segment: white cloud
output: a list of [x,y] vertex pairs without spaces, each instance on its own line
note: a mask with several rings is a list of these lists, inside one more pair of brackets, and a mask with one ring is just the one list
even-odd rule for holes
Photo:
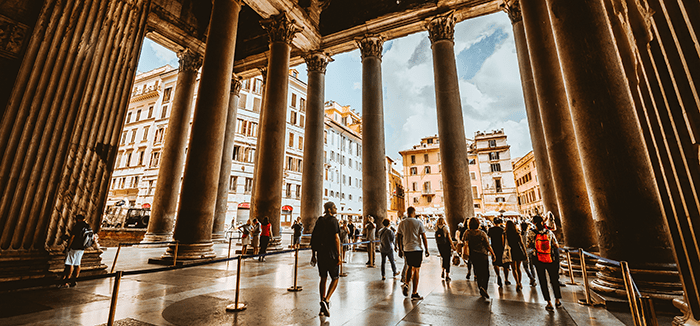
[[172,51],[154,42],[150,42],[150,47],[157,59],[158,59],[164,64],[172,63],[173,62],[177,62],[177,55]]

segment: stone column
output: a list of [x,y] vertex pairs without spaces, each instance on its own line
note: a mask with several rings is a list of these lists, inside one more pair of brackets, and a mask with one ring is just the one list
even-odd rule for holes
[[467,153],[467,147],[463,119],[458,77],[454,49],[454,28],[455,24],[454,11],[445,14],[436,16],[427,23],[433,56],[433,63],[436,99],[437,116],[444,196],[444,202],[446,217],[450,230],[456,230],[458,223],[464,222],[466,218],[474,216],[474,209]]
[[[179,242],[178,259],[189,259],[210,258],[216,256],[212,249],[211,235],[216,203],[218,185],[228,110],[228,106],[238,20],[241,4],[238,0],[214,0],[205,53],[190,139],[180,198],[180,205],[173,238]],[[171,245],[164,258],[170,258],[175,246]]]
[[242,85],[240,78],[234,75],[231,81],[228,108],[228,113],[226,121],[226,127],[222,157],[221,167],[217,191],[216,209],[213,223],[212,240],[224,240],[224,226],[228,209],[228,199],[230,184],[231,167],[233,158],[234,140],[236,131],[237,119],[237,110],[240,92]]
[[189,123],[193,108],[192,103],[198,71],[202,64],[202,56],[188,49],[178,53],[179,61],[179,70],[166,137],[160,160],[157,183],[152,206],[153,208],[149,222],[148,229],[142,242],[170,241],[172,237],[176,216],[181,177],[184,169],[185,153],[188,137]]
[[256,183],[251,202],[251,216],[261,220],[265,217],[269,217],[274,237],[279,236],[280,224],[280,216],[283,180],[283,167],[285,156],[285,141],[288,85],[289,79],[289,61],[292,41],[296,33],[300,31],[295,25],[295,21],[289,18],[284,12],[264,20],[260,22],[268,34],[270,42],[270,51],[265,90],[263,97],[264,106],[261,113],[260,128],[258,143],[258,158],[254,175]]
[[[557,217],[561,216],[558,207],[556,193],[554,188],[549,158],[547,152],[547,146],[544,136],[537,98],[537,93],[535,87],[529,53],[527,45],[527,41],[521,15],[519,1],[515,0],[509,4],[503,6],[503,10],[508,14],[513,26],[514,37],[526,111],[534,155],[536,162],[537,174],[543,201],[545,211],[539,214],[543,214],[551,210]],[[561,225],[557,220],[557,226]]]
[[362,64],[362,132],[363,136],[362,157],[363,169],[362,173],[363,183],[363,215],[371,215],[375,217],[375,221],[383,221],[387,216],[386,182],[385,144],[383,106],[381,60],[383,45],[383,38],[378,35],[367,35],[357,41],[361,52]]
[[520,0],[523,21],[539,107],[540,113],[559,210],[566,246],[596,251],[597,245],[587,192],[570,114],[558,59],[547,10],[543,0]]
[[315,221],[323,212],[323,188],[324,162],[323,158],[324,146],[324,98],[326,65],[332,60],[328,54],[319,51],[308,54],[305,58],[308,74],[307,108],[304,147],[304,155],[301,194],[301,218],[305,233],[311,233]]
[[[573,1],[546,0],[558,53],[582,164],[597,231],[601,255],[611,259],[628,261],[634,278],[641,291],[668,299],[662,292],[670,288],[677,288],[678,277],[667,229],[664,224],[660,198],[646,148],[635,113],[635,109],[618,51],[611,30],[610,22],[602,1],[577,2]],[[613,290],[618,294],[622,293],[619,269],[605,264],[592,287],[602,291]]]

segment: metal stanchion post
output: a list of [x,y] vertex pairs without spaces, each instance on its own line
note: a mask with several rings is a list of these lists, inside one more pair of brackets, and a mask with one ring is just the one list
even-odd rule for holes
[[295,254],[294,273],[294,277],[293,286],[289,288],[288,287],[288,291],[295,292],[302,291],[302,287],[297,285],[297,281],[298,261],[298,247],[296,247],[295,250]]
[[647,324],[644,323],[643,316],[640,305],[637,299],[637,295],[632,282],[631,275],[629,268],[628,263],[624,261],[620,262],[622,275],[629,304],[634,323],[637,326],[642,326]]
[[121,247],[121,242],[118,246],[113,263],[113,264],[111,268],[110,273],[113,273],[115,268],[120,251]]
[[567,284],[573,285],[577,285],[574,278],[573,265],[570,252],[569,250],[566,250],[567,259],[568,263],[568,269],[570,278],[570,282]]
[[176,245],[174,253],[174,257],[173,266],[176,266],[177,261],[177,257],[179,245],[179,241],[176,241]]
[[236,288],[235,299],[235,303],[227,306],[225,311],[236,311],[234,312],[246,310],[247,306],[245,303],[239,303],[240,278],[241,276],[241,267],[242,255],[238,255],[237,272]]
[[114,324],[114,320],[117,302],[118,293],[120,284],[120,282],[123,272],[119,270],[116,274],[114,284],[111,300],[108,321],[107,326],[113,326]]
[[227,258],[230,258],[230,253],[231,249],[232,239],[233,238],[229,237],[228,250]]
[[641,299],[642,310],[644,314],[643,316],[647,326],[658,326],[658,323],[656,315],[652,298],[648,296],[642,296]]
[[584,285],[585,297],[585,301],[579,299],[579,303],[587,305],[592,305],[593,303],[591,299],[589,284],[586,265],[584,252],[582,248],[578,249],[579,254],[582,271]]

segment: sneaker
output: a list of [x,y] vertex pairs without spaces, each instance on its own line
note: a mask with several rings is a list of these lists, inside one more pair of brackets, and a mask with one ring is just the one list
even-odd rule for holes
[[554,309],[554,307],[550,304],[552,303],[548,303],[545,308],[545,309],[549,311],[553,311]]
[[415,293],[411,295],[411,299],[414,300],[421,300],[424,298],[422,297],[417,293]]
[[69,287],[73,288],[71,287],[76,287],[77,285],[77,283],[75,282],[71,282],[70,284],[69,282]]
[[386,279],[385,276],[382,276],[382,281],[384,281]]
[[466,279],[469,280],[471,277],[471,273],[469,273],[466,275]]
[[399,273],[401,272],[394,272],[393,275],[395,277],[401,274]]
[[328,303],[325,301],[321,301],[320,303],[321,309],[321,313],[327,317],[330,317]]
[[507,280],[505,281],[505,285],[511,285],[511,282]]
[[557,300],[555,303],[555,307],[558,308],[560,308],[562,305],[561,301]]
[[559,286],[562,287],[566,287],[566,284],[561,282],[559,282]]
[[490,298],[487,292],[483,287],[479,287],[479,291],[481,296],[486,299],[489,299]]
[[408,296],[408,293],[409,289],[408,284],[404,283],[403,285],[402,283],[402,293],[404,296]]

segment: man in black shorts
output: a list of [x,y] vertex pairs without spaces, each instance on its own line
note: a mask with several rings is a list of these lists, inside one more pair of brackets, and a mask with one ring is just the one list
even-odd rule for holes
[[[425,249],[425,257],[429,256],[427,240],[425,233],[426,231],[421,221],[415,218],[415,208],[411,206],[407,210],[408,217],[399,224],[397,234],[399,249],[399,257],[404,256],[406,263],[409,267],[402,288],[403,295],[408,296],[409,283],[413,283],[411,299],[416,300],[420,300],[423,298],[417,293],[419,278],[419,273],[422,261],[423,249]],[[423,246],[421,248],[421,239]]]
[[[321,301],[320,303],[321,309],[320,315],[330,316],[329,311],[329,301],[338,284],[339,272],[339,267],[342,262],[341,254],[340,229],[339,224],[335,216],[337,209],[333,202],[328,202],[324,204],[324,215],[318,218],[313,229],[311,238],[312,256],[312,264],[317,262],[320,278],[319,290]],[[332,278],[326,294],[326,282],[329,275]]]

